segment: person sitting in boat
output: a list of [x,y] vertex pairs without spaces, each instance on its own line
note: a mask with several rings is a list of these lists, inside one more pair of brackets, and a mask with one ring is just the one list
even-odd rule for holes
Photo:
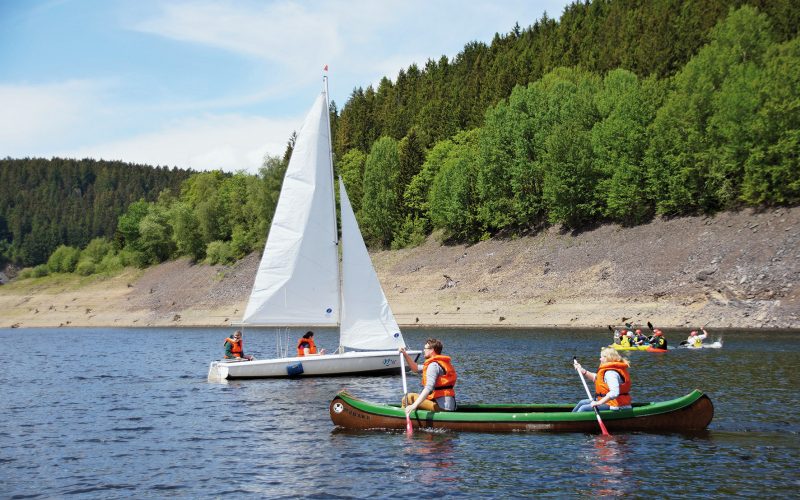
[[321,349],[318,353],[313,339],[314,331],[309,331],[301,337],[298,341],[297,348],[297,355],[300,356],[321,355],[325,353],[325,349]]
[[701,327],[702,334],[700,334],[696,331],[691,331],[689,336],[686,341],[686,344],[691,347],[699,348],[702,347],[703,342],[707,337],[708,334],[704,327]]
[[635,334],[635,343],[640,346],[648,343],[648,339],[647,338],[644,334],[641,329],[636,329]]
[[402,404],[407,414],[419,409],[430,411],[455,411],[457,407],[454,388],[457,380],[457,375],[450,357],[442,354],[443,346],[441,340],[430,338],[425,343],[423,352],[425,359],[424,365],[420,366],[409,356],[404,348],[399,348],[409,367],[413,372],[422,374],[423,389],[420,394],[410,393],[403,398]]
[[667,339],[663,336],[663,332],[659,329],[655,329],[654,334],[650,340],[651,347],[659,349],[667,349]]
[[224,358],[227,359],[241,359],[252,360],[253,356],[245,355],[243,351],[243,345],[242,332],[238,330],[234,332],[233,337],[226,338],[224,342],[225,353]]
[[595,400],[588,399],[580,400],[572,411],[576,412],[593,411],[594,407],[600,410],[616,410],[630,408],[632,400],[630,395],[631,379],[629,372],[630,362],[624,358],[611,346],[601,349],[599,370],[593,373],[585,369],[574,359],[574,366],[582,376],[595,383]]
[[621,333],[620,343],[621,347],[631,347],[631,336],[627,330],[623,329]]

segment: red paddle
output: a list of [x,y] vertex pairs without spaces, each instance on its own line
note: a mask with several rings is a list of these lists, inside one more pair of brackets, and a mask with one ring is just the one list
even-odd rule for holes
[[[603,423],[598,410],[595,406],[594,410],[603,436],[610,436],[610,434]],[[576,367],[576,371],[578,371],[578,374],[586,391],[587,395],[591,401],[592,397],[587,384],[582,374],[581,374]],[[573,360],[574,362],[578,360],[574,356]]]

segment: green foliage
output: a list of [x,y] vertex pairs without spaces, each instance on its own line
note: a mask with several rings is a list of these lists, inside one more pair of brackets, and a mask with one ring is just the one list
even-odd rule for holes
[[80,250],[66,245],[60,245],[49,258],[47,264],[47,268],[50,273],[72,273],[75,269],[78,263],[81,254]]
[[107,239],[100,237],[91,240],[81,252],[81,260],[87,260],[96,264],[102,261],[105,256],[113,251],[113,246]]
[[177,202],[170,207],[169,212],[169,217],[172,227],[172,236],[177,254],[189,256],[195,262],[200,261],[205,258],[205,244],[199,231],[197,218],[189,203],[185,202]]
[[207,259],[206,257],[206,262],[211,265],[224,264],[230,263],[235,261],[235,256],[230,244],[223,241],[213,241],[208,244],[206,251]]
[[597,186],[597,198],[603,202],[603,216],[627,224],[636,224],[645,221],[654,211],[653,203],[646,196],[646,173],[643,166],[645,153],[648,142],[647,128],[654,118],[659,103],[663,98],[663,89],[656,79],[650,78],[641,84],[635,74],[625,70],[614,70],[605,77],[602,88],[595,97],[596,104],[600,119],[592,128],[591,141],[595,164],[601,178]]
[[345,154],[337,164],[339,174],[344,182],[354,212],[357,213],[361,210],[361,202],[363,195],[363,178],[367,155],[358,149],[352,149]]
[[76,273],[82,276],[88,276],[94,274],[96,271],[96,267],[95,263],[89,260],[81,260],[75,269],[75,273]]
[[424,218],[407,215],[400,228],[396,231],[391,244],[391,249],[395,250],[403,248],[412,248],[420,245],[425,242],[428,231],[428,220]]
[[36,278],[41,277],[47,276],[50,272],[46,264],[40,264],[32,268],[30,277]]
[[140,221],[139,228],[139,236],[138,246],[144,255],[148,264],[156,264],[164,261],[168,259],[172,256],[175,249],[175,243],[172,237],[172,228],[168,218],[166,209],[158,205],[151,205],[146,216]]
[[468,132],[463,132],[454,137],[452,147],[433,180],[429,195],[430,218],[434,226],[445,230],[445,236],[459,239],[476,240],[481,231],[477,229],[477,201],[474,186],[478,168],[477,160],[478,140],[478,130]]
[[759,87],[762,103],[755,116],[752,127],[753,135],[753,150],[745,162],[745,169],[741,198],[751,204],[800,204],[800,128],[800,37],[786,43],[771,48],[765,57],[765,67],[762,74]]
[[382,246],[387,246],[391,243],[394,233],[401,221],[400,201],[398,181],[399,164],[398,141],[388,137],[383,137],[374,144],[366,161],[363,186],[364,191],[361,205],[359,225],[366,240]]

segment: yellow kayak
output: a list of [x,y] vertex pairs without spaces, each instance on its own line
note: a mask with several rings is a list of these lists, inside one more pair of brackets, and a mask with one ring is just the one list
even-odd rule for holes
[[611,347],[619,351],[645,351],[650,346],[648,345],[634,346],[626,347],[619,344],[613,344],[608,347]]

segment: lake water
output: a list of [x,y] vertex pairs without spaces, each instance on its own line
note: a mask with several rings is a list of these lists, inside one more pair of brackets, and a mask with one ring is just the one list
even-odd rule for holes
[[[709,394],[715,406],[715,416],[707,433],[691,435],[619,434],[610,439],[584,434],[415,432],[411,438],[397,432],[375,431],[354,432],[333,428],[327,406],[337,391],[345,387],[355,395],[374,401],[400,400],[401,377],[259,380],[207,383],[207,364],[220,356],[228,329],[3,329],[0,334],[3,343],[0,414],[0,498],[50,498],[76,495],[83,498],[242,497],[296,498],[437,497],[578,497],[609,496],[758,497],[797,496],[800,485],[800,339],[799,333],[723,331],[724,349],[675,350],[665,354],[630,352],[635,401],[672,399],[698,388]],[[610,341],[610,333],[600,330],[419,330],[404,332],[409,345],[419,349],[428,335],[440,338],[459,369],[458,398],[461,402],[574,402],[586,396],[571,363],[573,355],[595,370],[599,348]],[[276,348],[275,334],[246,330],[246,350],[262,357],[272,357]],[[323,330],[314,337],[323,348],[336,348],[336,338]],[[681,336],[667,334],[676,345]]]

